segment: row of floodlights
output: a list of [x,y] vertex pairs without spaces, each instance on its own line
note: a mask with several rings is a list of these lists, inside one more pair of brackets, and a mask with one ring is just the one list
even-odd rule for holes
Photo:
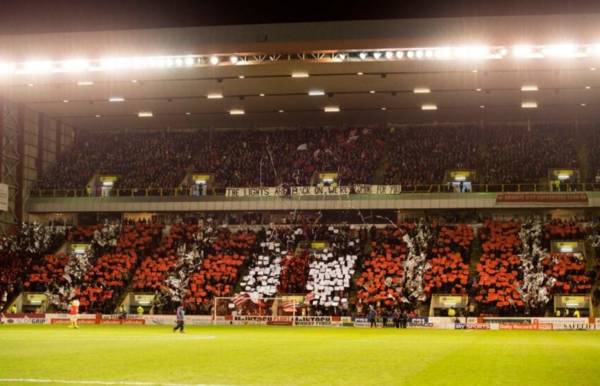
[[[521,91],[525,92],[538,91],[539,89],[537,85],[531,84],[526,84],[521,87]],[[325,96],[326,92],[321,89],[312,89],[308,91],[308,96]],[[427,94],[431,93],[431,89],[424,87],[417,87],[413,89],[413,93],[418,94]],[[211,92],[206,95],[206,99],[223,99],[224,95],[220,92]],[[117,103],[125,101],[125,98],[121,96],[112,96],[108,98],[108,102]],[[375,94],[377,90],[370,90],[369,93],[371,94]],[[586,91],[587,90],[591,89],[591,86],[585,86]],[[263,93],[260,93],[259,96],[263,97],[267,94]],[[67,98],[62,101],[66,103],[70,102]],[[476,91],[482,91],[482,88],[477,88]]]
[[[525,101],[520,105],[524,109],[534,109],[538,107],[537,101]],[[433,111],[438,110],[438,106],[435,104],[421,104],[421,110],[426,111]],[[334,113],[342,111],[339,106],[325,106],[323,109],[324,112],[329,113]],[[138,113],[138,117],[143,118],[148,118],[153,117],[153,111],[141,111]],[[245,115],[245,110],[237,108],[229,110],[229,115]],[[383,111],[387,110],[384,106],[380,109]],[[279,114],[285,111],[283,110],[278,110]],[[485,108],[485,106],[481,104],[480,108]],[[581,106],[585,106],[587,104],[582,103]],[[191,115],[191,113],[186,113],[186,115]],[[95,116],[100,118],[100,115]]]
[[[338,106],[324,106],[323,111],[327,113],[340,112],[340,107]],[[140,111],[137,115],[141,118],[148,118],[153,117],[153,112],[151,111]],[[245,115],[245,110],[237,108],[229,110],[229,115]],[[279,110],[280,113],[284,112],[283,110]],[[191,115],[191,113],[186,113],[186,115]],[[97,117],[101,117],[98,114]]]
[[403,60],[407,59],[424,60],[468,60],[501,59],[511,54],[517,58],[573,58],[595,56],[600,55],[600,44],[588,44],[582,45],[567,43],[565,44],[537,45],[517,45],[512,47],[498,46],[494,47],[479,45],[448,47],[408,48],[388,50],[340,51],[322,54],[322,53],[286,55],[244,55],[230,54],[208,55],[184,55],[129,57],[114,57],[91,60],[84,58],[76,58],[58,61],[48,60],[30,60],[23,62],[0,62],[0,74],[27,74],[66,73],[92,71],[104,71],[159,68],[180,68],[210,65],[230,64],[235,65],[254,63],[262,61],[292,60],[362,61]]

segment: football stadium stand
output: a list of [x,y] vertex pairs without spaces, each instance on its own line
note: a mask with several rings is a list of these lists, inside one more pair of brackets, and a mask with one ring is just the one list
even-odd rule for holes
[[[316,184],[315,173],[330,171],[338,173],[338,184],[381,184],[411,186],[420,185],[443,184],[446,171],[454,169],[476,169],[478,184],[495,184],[537,183],[548,177],[548,170],[553,168],[576,169],[581,166],[578,157],[578,149],[568,128],[562,125],[539,125],[527,128],[519,125],[467,126],[442,126],[382,128],[273,130],[269,131],[213,131],[149,133],[82,133],[74,144],[40,179],[37,185],[38,189],[84,189],[96,173],[119,176],[114,188],[129,189],[155,188],[174,189],[181,184],[188,170],[213,174],[218,187],[241,187],[291,185],[307,186]],[[590,175],[590,181],[596,176]]]
[[[378,43],[357,38],[353,26],[331,41],[331,49],[279,52],[286,42],[255,42],[264,52],[246,46],[246,34],[233,34],[229,43],[214,41],[218,54],[128,58],[89,58],[84,72],[70,68],[75,63],[52,60],[31,73],[32,62],[0,64],[8,92],[0,101],[0,229],[0,310],[63,311],[77,298],[84,313],[113,313],[123,308],[151,313],[172,313],[182,304],[188,313],[232,318],[247,311],[258,317],[299,312],[308,317],[403,313],[472,316],[558,315],[574,303],[587,315],[600,312],[600,223],[597,209],[600,205],[600,132],[592,103],[595,45],[580,42],[561,49],[541,43],[526,50],[527,68],[521,51],[509,44],[490,47],[451,47],[409,48],[417,42],[432,44],[415,34],[415,42],[385,35],[386,41],[403,43],[405,48],[361,47]],[[162,53],[160,30],[138,40]],[[185,31],[172,31],[174,52],[189,38]],[[106,52],[89,40],[92,33],[74,40]],[[63,56],[64,44],[47,50]],[[551,56],[567,56],[558,68]],[[243,55],[226,51],[237,45]],[[359,31],[367,31],[362,22],[355,23]],[[293,27],[276,26],[277,33]]]

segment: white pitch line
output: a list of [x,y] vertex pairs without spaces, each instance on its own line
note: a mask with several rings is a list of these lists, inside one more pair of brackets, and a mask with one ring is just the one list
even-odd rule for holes
[[[90,337],[73,335],[67,337],[63,336],[57,337],[47,337],[35,340],[47,341],[62,340],[66,338],[75,341],[126,341],[130,340],[155,341],[178,341],[201,340],[213,340],[217,338],[214,336],[200,336],[176,335],[169,337],[158,337],[136,336],[125,336],[95,337]],[[0,338],[0,341],[7,340],[31,340],[31,336],[19,335],[14,335],[10,336],[5,336]]]
[[0,383],[35,383],[68,384],[93,385],[113,385],[136,386],[225,386],[227,385],[207,384],[172,383],[151,382],[139,381],[109,381],[87,380],[69,380],[49,379],[27,378],[9,378],[1,379],[0,377]]

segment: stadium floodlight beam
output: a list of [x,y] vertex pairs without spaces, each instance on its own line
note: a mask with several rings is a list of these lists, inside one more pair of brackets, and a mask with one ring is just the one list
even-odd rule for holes
[[484,59],[488,57],[490,53],[490,48],[484,45],[474,45],[472,46],[462,46],[454,47],[451,52],[453,57],[457,59],[464,60],[479,60]]
[[521,45],[515,45],[512,50],[513,54],[516,58],[542,58],[544,57],[543,53],[538,50],[540,49],[536,49],[536,48],[529,45],[519,44]]
[[368,56],[369,55],[365,52],[360,52],[359,54],[359,58],[362,60],[366,60]]
[[195,63],[195,59],[191,56],[187,56],[184,60],[186,66],[189,67],[193,66]]
[[221,93],[210,93],[207,95],[207,99],[221,99],[223,98],[223,94]]
[[231,55],[229,59],[232,64],[237,64],[239,60],[239,57],[235,55]]
[[449,47],[439,47],[434,50],[434,55],[436,59],[443,60],[447,60],[452,58],[452,49]]
[[418,88],[414,88],[413,93],[418,94],[426,94],[431,92],[432,91],[428,88],[424,87],[416,87]]
[[138,117],[142,118],[146,118],[153,117],[153,112],[151,111],[142,111],[138,112]]
[[105,71],[110,71],[114,70],[127,69],[132,66],[132,60],[129,58],[109,57],[111,58],[104,58],[100,59],[100,68]]
[[27,61],[23,64],[23,71],[26,73],[47,73],[52,72],[53,68],[53,62],[48,60],[33,60]]
[[292,78],[307,78],[309,77],[309,73],[307,72],[293,72],[291,75]]
[[421,107],[422,110],[427,111],[437,110],[437,105],[435,104],[423,104]]
[[220,59],[219,58],[219,57],[215,55],[211,55],[209,59],[210,64],[215,65],[219,64]]
[[522,101],[521,107],[525,109],[534,109],[538,107],[538,105],[536,101],[524,101],[523,103]]
[[246,112],[242,109],[231,109],[229,112],[230,115],[244,115],[245,113]]
[[309,96],[324,96],[325,94],[326,93],[322,90],[310,90],[308,93]]
[[328,106],[324,107],[324,112],[329,113],[336,112],[340,112],[340,107],[338,106]]
[[542,47],[542,52],[545,56],[549,57],[562,58],[566,58],[573,57],[581,55],[578,51],[576,45],[568,43],[569,44],[554,44]]
[[90,64],[89,60],[81,58],[78,58],[74,59],[69,59],[62,62],[61,69],[66,72],[73,72],[89,70]]
[[125,98],[117,96],[113,96],[115,97],[111,97],[107,100],[110,102],[116,103],[120,102],[124,102],[125,100]]
[[0,75],[5,74],[9,74],[14,73],[14,72],[16,69],[16,64],[7,62],[8,63],[0,63]]
[[531,92],[538,91],[539,89],[537,85],[530,84],[528,85],[524,85],[521,87],[521,91],[526,92]]

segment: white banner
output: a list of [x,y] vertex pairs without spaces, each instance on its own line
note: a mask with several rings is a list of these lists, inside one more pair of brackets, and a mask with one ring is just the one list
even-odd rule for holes
[[9,193],[9,189],[8,185],[4,183],[0,183],[0,211],[4,212],[8,211]]
[[401,185],[353,185],[351,186],[331,186],[327,187],[315,186],[302,186],[290,187],[288,191],[281,187],[260,187],[254,188],[250,187],[230,188],[226,188],[226,197],[279,197],[288,195],[291,196],[318,196],[335,195],[339,196],[353,194],[386,195],[400,194],[402,191]]
[[262,187],[254,188],[247,187],[243,188],[226,188],[226,197],[277,197],[284,196],[286,192],[284,188],[278,187]]

